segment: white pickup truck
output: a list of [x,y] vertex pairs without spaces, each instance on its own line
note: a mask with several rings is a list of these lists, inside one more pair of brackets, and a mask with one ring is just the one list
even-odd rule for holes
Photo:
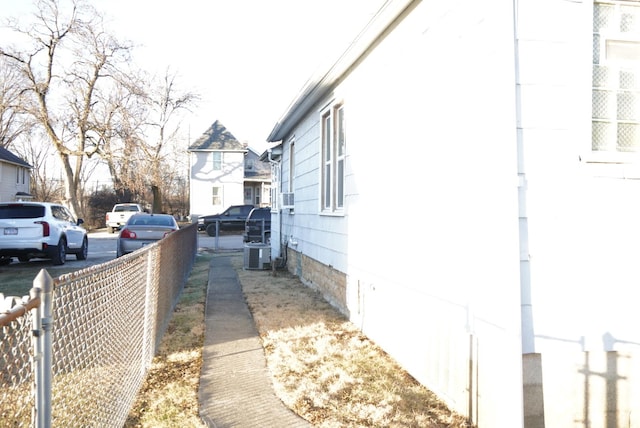
[[128,219],[134,214],[144,212],[144,211],[141,205],[133,203],[124,203],[120,204],[115,204],[111,212],[106,213],[105,222],[108,229],[110,233],[113,233],[127,223]]

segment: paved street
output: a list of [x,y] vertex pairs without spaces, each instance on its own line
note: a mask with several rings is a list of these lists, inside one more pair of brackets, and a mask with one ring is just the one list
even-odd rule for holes
[[[46,259],[33,259],[28,263],[20,263],[15,258],[8,268],[14,271],[19,270],[31,270],[37,272],[39,269],[44,268],[54,273],[59,270],[67,270],[70,268],[77,270],[112,260],[116,258],[116,241],[119,233],[108,233],[106,229],[95,232],[88,233],[89,242],[88,251],[88,256],[86,260],[77,260],[75,256],[71,254],[67,255],[67,264],[60,266],[53,266],[50,260]],[[213,249],[219,251],[239,251],[243,249],[242,233],[240,232],[219,236],[217,242],[215,237],[211,237],[203,232],[198,232],[198,248],[202,248]]]

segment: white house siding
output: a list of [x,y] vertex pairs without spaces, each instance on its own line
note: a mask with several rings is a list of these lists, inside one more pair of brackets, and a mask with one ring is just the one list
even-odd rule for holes
[[[295,199],[295,215],[284,215],[281,235],[284,243],[312,258],[346,273],[347,266],[346,253],[346,217],[322,216],[318,215],[320,204],[318,200],[319,194],[319,165],[320,161],[318,149],[319,141],[319,124],[317,115],[314,113],[301,122],[296,129],[294,137],[295,145],[296,173],[294,181]],[[283,153],[281,190],[286,192],[289,188],[289,148],[288,143]]]
[[[485,1],[421,2],[332,93],[294,129],[296,153],[295,215],[283,214],[283,236],[294,249],[346,274],[348,311],[349,317],[418,379],[443,397],[455,410],[469,414],[480,427],[521,427],[523,418],[520,321],[519,259],[513,13],[511,2]],[[319,109],[332,99],[344,101],[347,125],[347,170],[345,216],[319,216]],[[287,180],[288,137],[284,141],[282,178]]]
[[[238,205],[244,203],[243,185],[244,181],[244,152],[224,152],[222,170],[217,172],[212,169],[213,159],[211,152],[202,152],[192,151],[191,156],[191,170],[190,184],[191,216],[196,216],[219,213],[231,205]],[[224,186],[222,201],[220,205],[213,205],[212,190],[214,186]]]
[[12,201],[16,200],[16,194],[19,192],[29,193],[30,171],[26,169],[25,176],[25,183],[17,182],[17,171],[18,166],[8,163],[0,161],[0,201]]
[[541,353],[544,382],[544,406],[546,427],[615,427],[640,426],[640,316],[637,309],[638,265],[640,258],[640,184],[637,163],[609,164],[593,163],[594,156],[591,152],[592,1],[520,0],[518,4],[519,90],[522,113],[519,129],[525,158],[533,314],[536,352]]

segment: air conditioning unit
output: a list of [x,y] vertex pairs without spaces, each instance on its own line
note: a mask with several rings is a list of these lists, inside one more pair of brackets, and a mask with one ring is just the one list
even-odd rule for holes
[[284,192],[286,193],[281,193],[281,198],[282,198],[280,206],[284,209],[285,208],[294,208],[294,193],[292,192]]
[[247,243],[244,247],[244,269],[251,270],[251,269],[260,270],[270,269],[271,265],[271,249],[268,244],[260,243]]

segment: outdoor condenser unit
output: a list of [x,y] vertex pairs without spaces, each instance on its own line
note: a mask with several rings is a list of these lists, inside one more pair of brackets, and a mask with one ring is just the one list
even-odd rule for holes
[[260,243],[247,243],[244,247],[244,269],[254,269],[259,270],[270,269],[271,265],[271,249],[268,244]]

